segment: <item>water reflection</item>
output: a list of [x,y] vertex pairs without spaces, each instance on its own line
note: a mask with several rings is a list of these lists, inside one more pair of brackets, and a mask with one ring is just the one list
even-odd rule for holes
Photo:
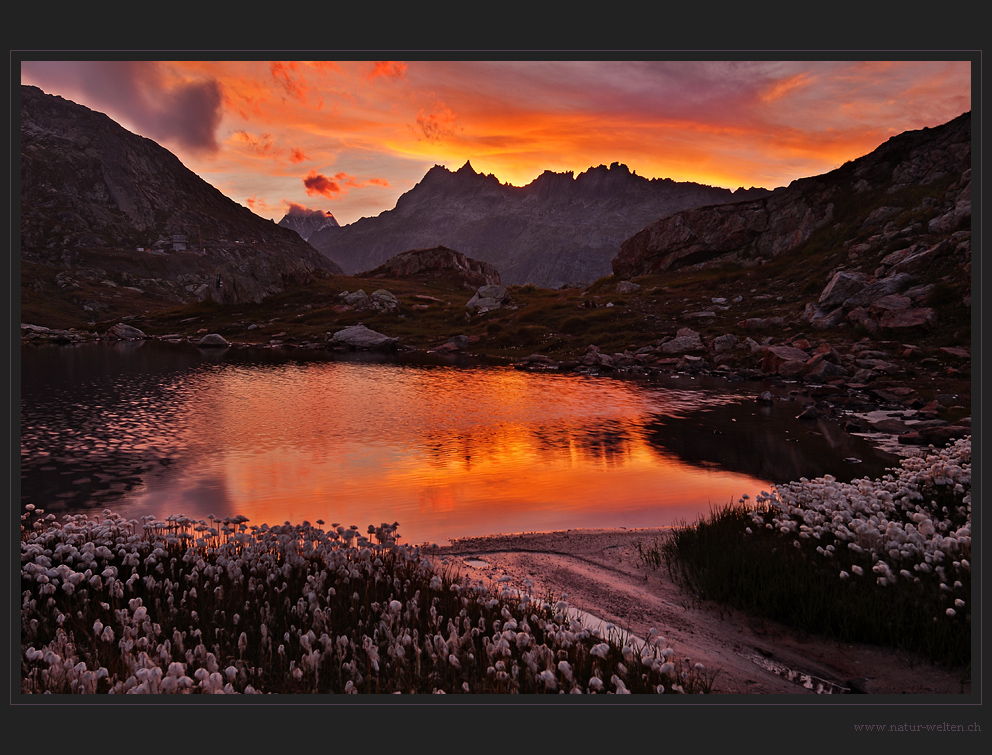
[[568,376],[530,374],[503,368],[472,369],[375,363],[286,360],[268,353],[230,350],[209,360],[196,349],[147,343],[134,348],[95,346],[24,349],[22,373],[22,499],[53,512],[108,506],[132,518],[183,513],[193,517],[246,515],[254,524],[321,519],[359,525],[397,520],[407,541],[441,541],[465,535],[578,527],[659,526],[695,516],[746,493],[753,495],[773,480],[790,479],[841,461],[814,445],[781,442],[803,423],[754,416],[754,405],[712,390]]

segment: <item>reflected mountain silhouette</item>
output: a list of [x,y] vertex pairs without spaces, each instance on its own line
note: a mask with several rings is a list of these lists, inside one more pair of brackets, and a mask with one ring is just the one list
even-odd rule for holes
[[[718,467],[725,470],[782,483],[805,477],[812,478],[830,474],[845,482],[857,478],[882,476],[886,468],[897,465],[899,457],[878,450],[864,439],[845,432],[837,423],[824,418],[813,420],[796,420],[800,407],[797,402],[779,402],[770,407],[752,401],[706,408],[677,418],[655,416],[645,426],[647,440],[660,451],[677,456],[683,462],[706,468]],[[850,458],[861,459],[860,463],[844,462]]]

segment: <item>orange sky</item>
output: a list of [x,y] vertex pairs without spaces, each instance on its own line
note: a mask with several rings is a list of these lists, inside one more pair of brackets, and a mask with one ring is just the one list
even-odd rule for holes
[[797,178],[823,173],[868,152],[898,132],[942,124],[971,108],[971,61],[856,61],[826,62],[754,61],[317,61],[24,61],[20,80],[107,114],[130,130],[159,142],[212,185],[264,217],[280,220],[291,204],[332,212],[342,225],[387,210],[436,163],[455,171],[469,159],[475,170],[523,186],[545,170],[582,172],[597,165],[622,162],[639,175],[727,187],[782,186]]

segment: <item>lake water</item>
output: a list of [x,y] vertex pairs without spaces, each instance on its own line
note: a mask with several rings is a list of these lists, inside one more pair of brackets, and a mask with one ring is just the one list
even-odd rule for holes
[[752,496],[776,482],[831,473],[841,479],[879,475],[896,461],[829,423],[796,420],[796,402],[761,408],[754,400],[761,384],[741,386],[731,392],[726,383],[680,376],[652,381],[523,372],[506,367],[467,367],[375,361],[333,361],[308,353],[237,349],[220,351],[149,341],[21,348],[21,501],[55,514],[110,509],[132,519],[178,513],[198,519],[245,515],[252,524],[310,521],[359,526],[398,521],[402,543],[445,542],[460,536],[592,527],[655,527],[693,519],[746,494]]

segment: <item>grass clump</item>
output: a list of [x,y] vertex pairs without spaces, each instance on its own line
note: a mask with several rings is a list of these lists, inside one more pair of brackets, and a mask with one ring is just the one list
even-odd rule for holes
[[354,527],[312,525],[248,526],[244,517],[195,521],[179,516],[139,523],[105,511],[103,518],[78,515],[59,521],[28,506],[21,526],[21,693],[606,693],[695,693],[712,691],[713,675],[675,653],[655,631],[645,643],[584,628],[571,617],[566,602],[470,582],[437,561],[428,548],[398,545],[395,525],[369,526],[367,538]]
[[971,437],[948,447],[903,460],[900,468],[878,480],[862,479],[844,485],[829,476],[815,480],[800,480],[762,494],[753,507],[744,499],[692,525],[676,526],[669,540],[642,553],[642,560],[657,567],[663,558],[674,578],[707,598],[814,633],[852,642],[867,642],[906,649],[951,666],[967,665],[971,657]]

